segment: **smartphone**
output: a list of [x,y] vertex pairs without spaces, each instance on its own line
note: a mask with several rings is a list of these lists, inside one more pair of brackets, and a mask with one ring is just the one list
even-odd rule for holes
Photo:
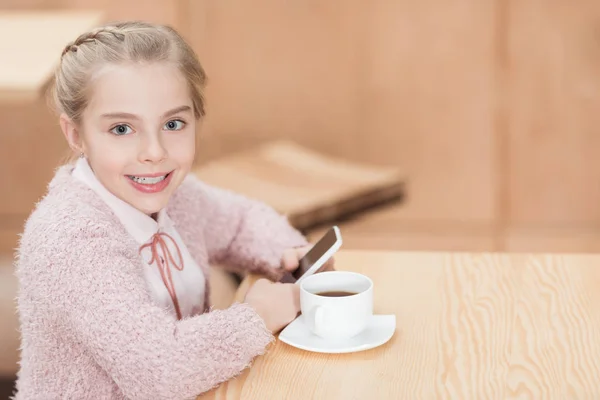
[[306,277],[317,273],[330,258],[338,251],[342,244],[342,237],[339,228],[336,226],[332,226],[324,235],[299,261],[299,267],[291,273],[286,274],[280,282],[289,283],[294,283],[298,284]]

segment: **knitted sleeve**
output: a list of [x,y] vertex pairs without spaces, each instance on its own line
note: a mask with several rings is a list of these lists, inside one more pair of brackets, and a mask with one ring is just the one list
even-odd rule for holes
[[175,399],[192,398],[237,375],[258,355],[263,354],[273,337],[258,314],[249,305],[237,303],[228,309],[214,311],[179,321],[152,302],[144,282],[141,265],[135,262],[135,255],[122,244],[104,237],[86,238],[85,243],[74,243],[72,249],[77,252],[77,262],[55,274],[60,301],[54,305],[63,317],[65,332],[92,354],[96,362],[113,380],[127,398],[144,400],[155,398]]
[[283,273],[280,266],[283,251],[288,248],[303,246],[308,243],[303,235],[290,225],[286,217],[280,214],[267,204],[224,189],[209,185],[190,174],[179,188],[177,195],[173,199],[169,214],[178,224],[178,230],[194,240],[204,240],[210,263],[227,265],[238,270],[261,273],[274,279],[279,279]]

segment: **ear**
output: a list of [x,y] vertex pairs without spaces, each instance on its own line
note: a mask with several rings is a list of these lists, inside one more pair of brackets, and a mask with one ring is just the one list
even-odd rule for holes
[[79,125],[75,123],[75,122],[65,114],[63,112],[60,116],[59,121],[62,131],[70,147],[76,154],[80,154],[85,153],[84,145],[82,139],[80,130]]

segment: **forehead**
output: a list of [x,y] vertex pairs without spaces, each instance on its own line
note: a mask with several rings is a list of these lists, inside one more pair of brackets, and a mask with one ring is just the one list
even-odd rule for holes
[[186,80],[175,65],[164,63],[108,65],[96,72],[91,80],[90,85],[88,109],[90,113],[99,114],[110,112],[126,112],[136,114],[143,118],[150,118],[159,115],[172,108],[184,105],[191,106],[192,102]]

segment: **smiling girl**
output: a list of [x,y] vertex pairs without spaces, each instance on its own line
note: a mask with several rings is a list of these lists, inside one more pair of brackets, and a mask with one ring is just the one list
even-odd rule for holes
[[195,156],[195,125],[204,115],[203,85],[206,77],[194,53],[175,31],[167,27],[137,22],[108,25],[83,34],[66,47],[55,73],[54,98],[60,113],[60,128],[78,160],[58,168],[45,196],[36,206],[28,220],[19,245],[16,270],[20,285],[18,301],[22,340],[16,399],[92,398],[97,399],[189,399],[240,373],[256,356],[263,353],[277,331],[295,318],[299,310],[297,286],[262,280],[252,287],[244,301],[224,310],[210,310],[208,266],[213,263],[227,264],[240,270],[264,274],[274,281],[298,266],[298,259],[307,249],[305,238],[289,225],[286,219],[264,204],[218,188],[208,186],[189,173]]

